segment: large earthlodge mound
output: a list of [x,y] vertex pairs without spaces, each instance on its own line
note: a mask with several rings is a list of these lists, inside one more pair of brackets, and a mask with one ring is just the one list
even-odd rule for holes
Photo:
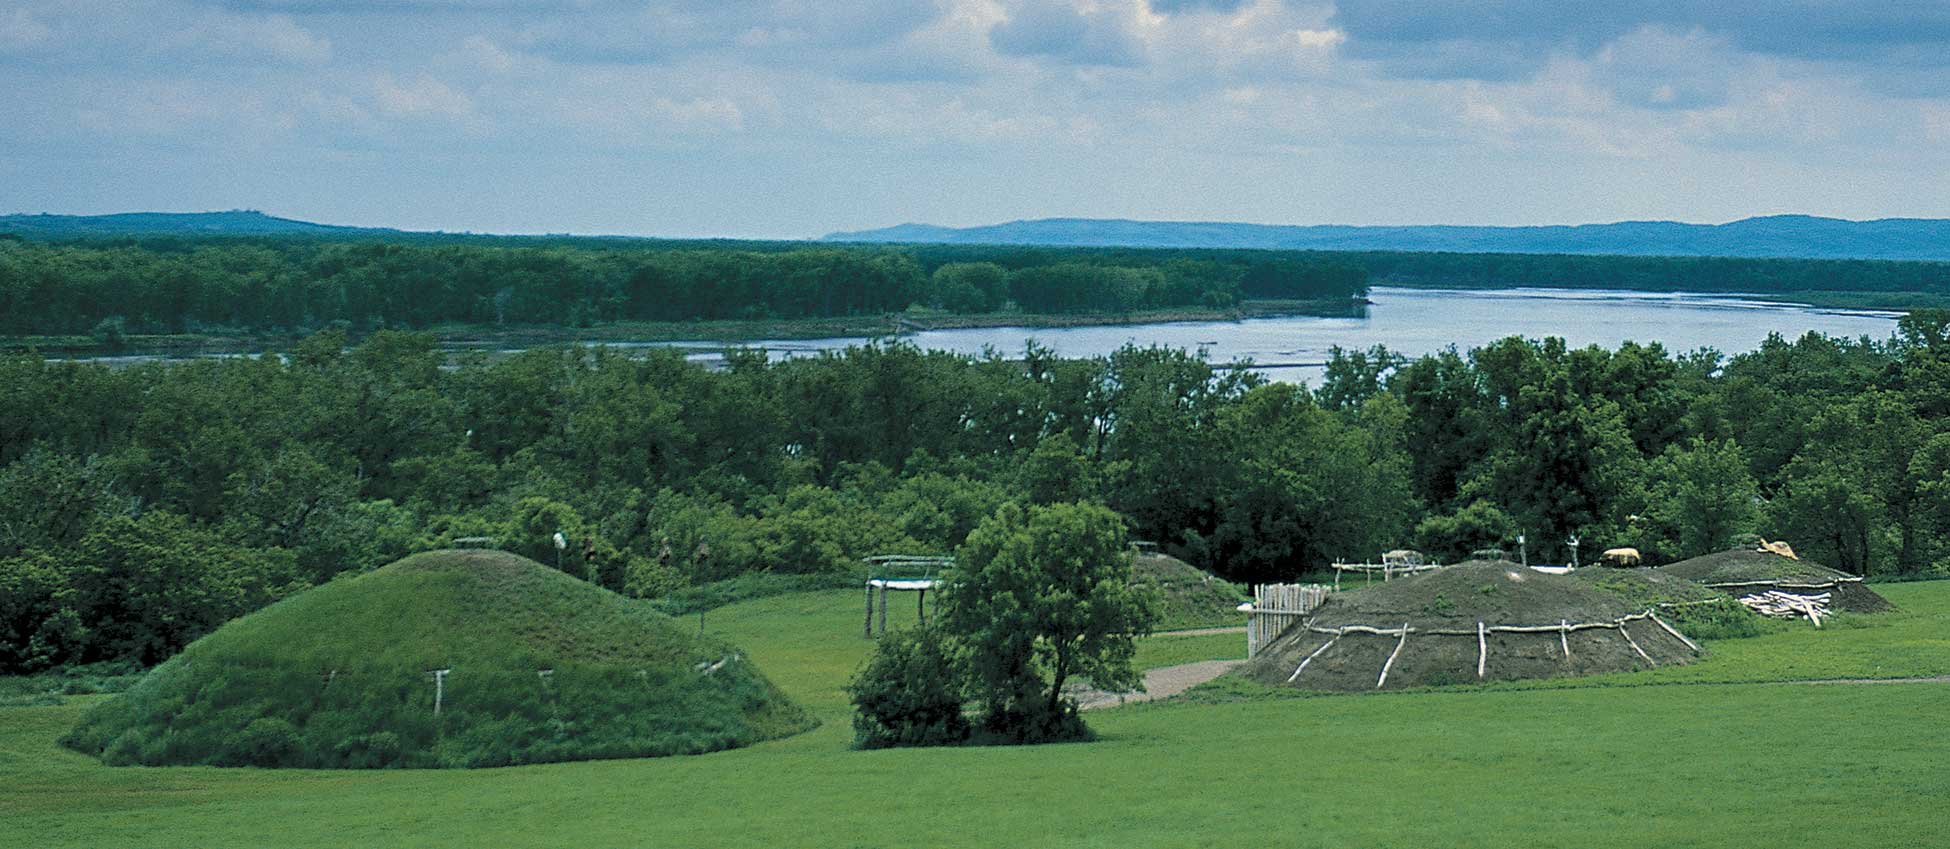
[[63,743],[113,764],[323,767],[464,767],[694,753],[731,748],[802,731],[815,723],[736,650],[628,599],[513,554],[472,549],[419,554],[364,575],[334,581],[227,624],[153,670],[125,693],[89,711]]
[[1702,556],[1659,567],[1656,571],[1692,581],[1736,597],[1763,595],[1773,592],[1802,596],[1830,595],[1826,605],[1829,609],[1860,613],[1873,613],[1894,609],[1889,602],[1866,585],[1861,578],[1802,559],[1792,558],[1772,551],[1737,549]]
[[1306,622],[1292,627],[1242,667],[1242,673],[1262,683],[1312,690],[1355,691],[1629,671],[1692,662],[1699,650],[1655,611],[1566,576],[1541,573],[1507,561],[1472,561],[1354,591],[1331,594]]

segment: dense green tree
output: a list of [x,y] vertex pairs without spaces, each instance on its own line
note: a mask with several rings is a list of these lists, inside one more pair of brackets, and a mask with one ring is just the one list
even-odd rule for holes
[[1476,500],[1452,514],[1428,516],[1416,525],[1414,538],[1419,549],[1445,563],[1459,562],[1475,551],[1483,549],[1510,549],[1521,532],[1515,520],[1487,500]]
[[856,745],[864,748],[955,745],[969,740],[972,729],[964,710],[965,677],[944,636],[937,628],[917,628],[891,631],[882,635],[871,658],[849,683],[848,693],[855,708]]
[[1006,504],[972,533],[958,552],[956,568],[940,602],[942,628],[956,640],[958,661],[967,671],[983,732],[1008,742],[1042,742],[1077,738],[1088,734],[1074,703],[1063,694],[1064,685],[1077,676],[1103,689],[1120,690],[1138,686],[1141,677],[1132,665],[1136,638],[1148,633],[1157,616],[1154,590],[1132,583],[1130,551],[1122,518],[1099,505],[1059,504],[1026,509]]
[[1712,442],[1695,439],[1686,445],[1669,447],[1648,469],[1651,502],[1641,520],[1656,537],[1637,541],[1646,556],[1655,560],[1676,560],[1728,549],[1742,536],[1755,531],[1759,516],[1757,488],[1738,443],[1731,440]]

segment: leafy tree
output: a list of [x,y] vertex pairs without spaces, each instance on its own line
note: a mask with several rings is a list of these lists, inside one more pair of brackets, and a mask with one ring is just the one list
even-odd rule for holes
[[161,511],[148,511],[139,519],[117,517],[101,523],[78,544],[64,602],[91,631],[86,660],[129,660],[145,664],[158,663],[230,618],[246,613],[303,587],[289,552],[273,549],[251,549],[229,544],[216,534],[191,528],[184,518]]
[[941,598],[942,629],[954,638],[981,713],[981,730],[1004,742],[1043,742],[1079,738],[1088,734],[1074,703],[1063,695],[1063,686],[1074,677],[1086,677],[1099,689],[1128,689],[1142,681],[1132,662],[1136,638],[1148,633],[1158,614],[1154,590],[1132,584],[1130,554],[1122,518],[1104,507],[1082,503],[1025,508],[1004,505],[977,529],[959,551],[954,576]]
[[1453,514],[1429,516],[1416,525],[1414,534],[1418,548],[1444,562],[1458,562],[1473,551],[1486,548],[1507,548],[1519,532],[1516,522],[1507,514],[1486,500],[1476,500]]
[[1331,346],[1322,384],[1317,395],[1320,405],[1329,410],[1348,410],[1357,408],[1368,399],[1380,393],[1389,374],[1404,364],[1405,358],[1389,351],[1385,346],[1376,345],[1364,351],[1360,350],[1349,351],[1338,346]]
[[942,265],[934,271],[930,283],[932,305],[960,313],[992,312],[1001,308],[1008,296],[1008,275],[1006,269],[993,263],[950,263]]
[[1759,518],[1756,484],[1747,469],[1747,460],[1738,443],[1731,440],[1711,442],[1695,439],[1684,447],[1672,446],[1650,468],[1652,494],[1647,519],[1665,534],[1671,550],[1660,544],[1657,551],[1667,559],[1680,559],[1732,548],[1736,538],[1754,531]]
[[859,748],[954,745],[969,740],[972,728],[964,712],[964,676],[944,636],[934,628],[893,630],[881,636],[873,656],[851,681],[847,690],[856,710],[853,722]]

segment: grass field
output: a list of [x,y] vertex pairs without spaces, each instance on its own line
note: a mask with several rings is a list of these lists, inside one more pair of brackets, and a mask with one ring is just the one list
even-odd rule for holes
[[[852,752],[842,683],[864,657],[858,594],[845,590],[776,597],[708,612],[703,626],[746,647],[773,679],[825,721],[816,731],[744,749],[702,756],[463,771],[268,771],[203,768],[108,768],[53,745],[92,696],[55,706],[0,708],[0,847],[447,846],[548,847],[679,846],[1231,846],[1500,847],[1523,846],[1937,846],[1950,839],[1950,684],[1818,685],[1725,682],[1950,674],[1950,582],[1880,586],[1902,612],[1709,644],[1709,656],[1693,666],[1595,679],[1368,695],[1303,697],[1240,684],[1211,684],[1186,698],[1092,713],[1100,742],[1040,747]],[[1239,654],[1240,635],[1154,637],[1143,645],[1146,665]]]

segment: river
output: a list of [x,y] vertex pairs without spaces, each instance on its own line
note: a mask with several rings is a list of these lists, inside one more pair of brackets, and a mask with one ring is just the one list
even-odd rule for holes
[[[1591,344],[1613,347],[1624,341],[1657,342],[1674,354],[1709,347],[1730,355],[1754,350],[1773,332],[1792,339],[1814,330],[1831,336],[1889,338],[1901,312],[1832,309],[1752,300],[1727,295],[1555,289],[1433,290],[1375,287],[1369,296],[1372,303],[1364,317],[1287,316],[1238,320],[1056,328],[1003,327],[922,331],[901,338],[923,348],[978,354],[989,348],[1008,354],[1020,352],[1031,339],[1065,357],[1101,356],[1131,343],[1206,350],[1214,362],[1253,360],[1266,375],[1278,380],[1318,383],[1331,347],[1365,348],[1379,343],[1410,357],[1435,352],[1452,345],[1463,351],[1511,335],[1535,338],[1562,336],[1575,348]],[[744,343],[779,356],[807,355],[865,342],[864,338],[802,340],[769,340]],[[697,341],[672,344],[708,349],[712,342]]]
[[[992,349],[1007,355],[1018,354],[1031,339],[1065,357],[1100,357],[1128,344],[1204,349],[1213,362],[1253,361],[1271,379],[1318,383],[1331,347],[1357,349],[1379,344],[1412,357],[1454,346],[1463,351],[1511,335],[1535,338],[1562,336],[1573,346],[1658,342],[1674,354],[1708,346],[1729,355],[1754,350],[1773,332],[1792,339],[1813,330],[1833,336],[1887,338],[1893,333],[1900,312],[1832,309],[1761,301],[1726,295],[1559,289],[1436,290],[1375,287],[1364,317],[1283,316],[1253,319],[1053,328],[999,327],[920,331],[900,337],[918,346],[973,355]],[[591,342],[622,348],[679,347],[701,362],[716,363],[727,344],[763,348],[775,358],[810,355],[868,342],[864,337],[734,342],[703,340],[648,343],[619,340]],[[122,365],[165,358],[150,353],[78,359]],[[252,356],[244,352],[215,356]]]

